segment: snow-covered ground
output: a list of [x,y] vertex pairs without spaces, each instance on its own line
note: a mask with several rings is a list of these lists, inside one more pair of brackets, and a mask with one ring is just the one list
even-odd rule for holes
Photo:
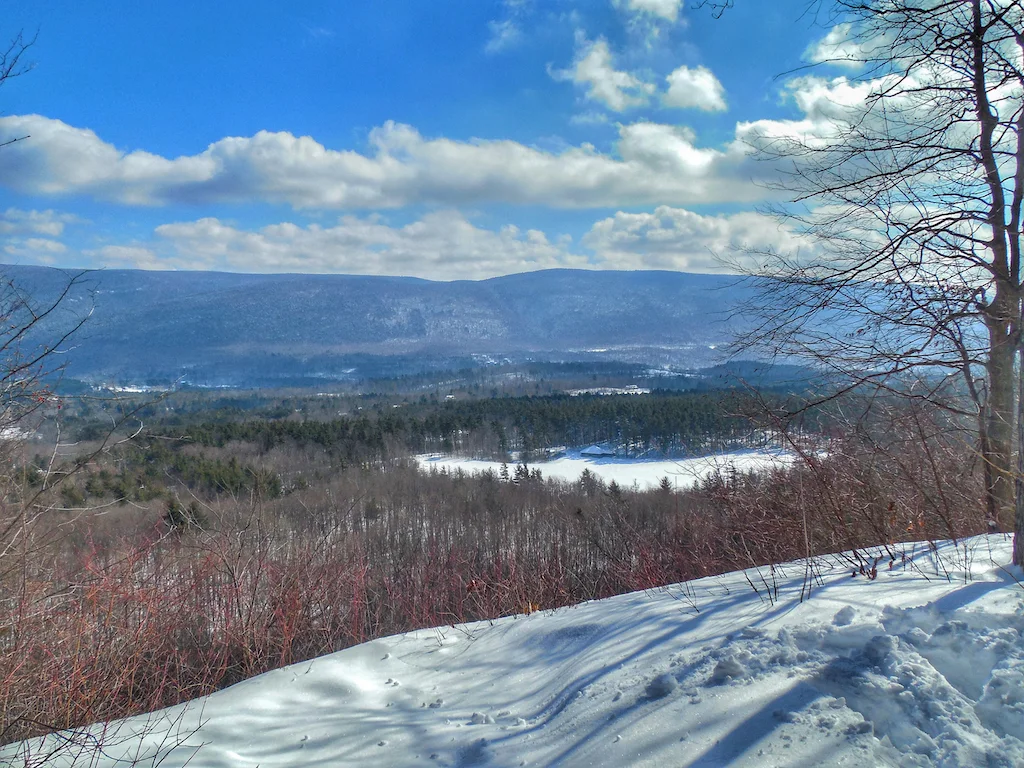
[[[912,562],[881,562],[877,579],[851,578],[851,568],[840,558],[820,559],[813,574],[801,563],[704,579],[654,592],[631,594],[554,611],[454,627],[440,627],[382,639],[254,678],[192,704],[108,727],[96,766],[124,765],[117,758],[141,759],[139,764],[199,768],[302,766],[859,766],[1024,766],[1024,595],[1020,569],[1008,569],[1010,542],[1000,535],[943,545],[936,556],[923,544],[911,549]],[[46,765],[91,765],[81,754],[76,761],[51,758]],[[0,764],[13,757],[13,746],[0,751]],[[811,598],[800,601],[801,590],[810,585]],[[34,754],[43,754],[48,746],[33,743]]]
[[[679,460],[653,460],[614,458],[586,458],[577,452],[548,461],[532,463],[528,467],[539,469],[544,477],[573,482],[578,480],[585,468],[606,482],[614,481],[625,489],[636,484],[642,490],[658,486],[663,478],[668,477],[676,488],[687,488],[711,472],[732,467],[741,472],[764,469],[793,462],[793,454],[784,451],[767,449],[754,449]],[[489,470],[497,474],[501,471],[502,462],[451,457],[439,454],[426,454],[415,457],[419,466],[428,472],[431,468],[452,472],[459,470],[471,474]],[[511,474],[515,468],[515,464],[507,464],[508,469]]]

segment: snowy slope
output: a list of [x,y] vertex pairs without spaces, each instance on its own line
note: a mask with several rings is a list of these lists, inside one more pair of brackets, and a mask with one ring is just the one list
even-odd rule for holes
[[632,594],[570,608],[463,626],[424,630],[380,640],[249,680],[195,703],[107,728],[102,766],[114,766],[118,757],[144,757],[144,765],[226,768],[230,766],[769,766],[773,765],[1024,766],[1024,595],[1020,571],[999,566],[1010,559],[1008,539],[992,535],[942,547],[934,557],[923,544],[910,549],[913,562],[880,565],[877,580],[854,577],[843,558],[820,559],[810,581],[811,598],[799,601],[809,575],[804,563],[710,578],[654,592]]

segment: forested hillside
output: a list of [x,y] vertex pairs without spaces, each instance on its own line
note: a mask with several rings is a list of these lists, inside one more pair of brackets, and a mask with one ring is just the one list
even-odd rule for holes
[[348,462],[387,459],[403,449],[410,453],[440,451],[506,459],[511,451],[528,460],[544,458],[546,449],[601,442],[611,444],[628,454],[695,455],[756,440],[751,398],[735,393],[682,394],[665,392],[642,396],[629,395],[607,396],[593,395],[475,399],[431,405],[409,404],[386,406],[373,413],[359,413],[327,421],[265,420],[195,423],[179,431],[169,430],[164,433],[206,446],[222,446],[231,441],[251,442],[267,450],[280,444],[315,445]]
[[475,281],[435,282],[410,278],[339,275],[268,275],[110,270],[80,273],[11,264],[2,268],[19,289],[42,305],[65,290],[70,275],[76,280],[66,301],[38,327],[38,339],[49,338],[89,314],[89,322],[67,350],[68,374],[91,381],[167,384],[180,381],[208,386],[314,386],[330,382],[486,365],[505,360],[612,360],[701,368],[719,361],[715,348],[726,343],[737,320],[729,314],[748,291],[735,277],[665,272],[610,272],[554,270]]

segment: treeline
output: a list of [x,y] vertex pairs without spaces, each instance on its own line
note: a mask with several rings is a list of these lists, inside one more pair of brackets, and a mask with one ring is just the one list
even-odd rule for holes
[[338,418],[322,421],[265,418],[236,421],[206,421],[163,431],[163,435],[205,446],[222,447],[233,442],[253,443],[265,451],[286,444],[318,447],[348,465],[389,459],[401,454],[429,452],[464,452],[504,459],[512,452],[520,452],[528,459],[540,458],[547,447],[558,446],[581,446],[592,443],[610,443],[637,454],[656,452],[674,456],[713,451],[745,443],[765,434],[756,426],[756,405],[742,393],[725,391],[704,393],[657,392],[646,395],[560,395],[490,399],[468,399],[438,403],[425,402],[383,405]]
[[647,395],[562,395],[394,404],[381,400],[343,416],[325,420],[303,418],[292,409],[245,419],[235,410],[199,415],[202,420],[183,424],[180,414],[114,449],[99,466],[94,461],[62,485],[62,506],[76,509],[100,501],[146,502],[161,499],[172,501],[178,493],[212,499],[220,497],[273,499],[298,487],[317,486],[345,467],[382,468],[410,454],[434,452],[460,453],[496,459],[532,463],[544,457],[547,448],[602,443],[615,445],[636,455],[655,454],[674,456],[710,452],[772,439],[752,414],[754,405],[737,392],[692,393],[659,392]]
[[[141,439],[112,449],[101,463],[94,461],[78,469],[60,485],[61,502],[65,508],[79,508],[110,500],[126,503],[142,504],[155,500],[164,500],[173,505],[179,491],[206,499],[214,499],[219,497],[275,499],[284,493],[280,471],[230,455],[210,455],[189,450],[186,443]],[[39,486],[41,475],[35,463],[24,467],[25,482],[32,487]],[[71,461],[62,471],[67,471],[76,465]]]

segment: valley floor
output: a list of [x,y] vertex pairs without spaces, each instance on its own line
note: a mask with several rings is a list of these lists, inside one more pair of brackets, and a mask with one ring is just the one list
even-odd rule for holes
[[[23,746],[39,759],[55,748],[46,765],[154,765],[199,768],[302,766],[769,766],[773,765],[1016,766],[1024,764],[1024,597],[1021,570],[1002,567],[1010,558],[1010,540],[993,534],[930,550],[927,545],[906,545],[907,559],[881,559],[875,580],[858,575],[848,558],[832,557],[709,578],[656,591],[625,595],[564,609],[473,624],[435,628],[382,639],[257,677],[185,706],[91,730],[92,741],[73,734],[79,755],[55,736]],[[0,750],[0,762],[14,759],[14,745]]]

